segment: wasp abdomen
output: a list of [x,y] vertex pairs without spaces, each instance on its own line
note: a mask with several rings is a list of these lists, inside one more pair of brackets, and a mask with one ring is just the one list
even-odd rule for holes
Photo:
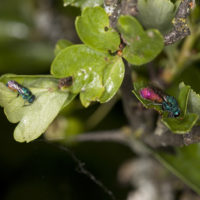
[[163,101],[162,97],[156,93],[155,92],[153,89],[146,87],[148,88],[144,88],[140,90],[140,95],[145,99],[153,101],[158,103],[162,103]]

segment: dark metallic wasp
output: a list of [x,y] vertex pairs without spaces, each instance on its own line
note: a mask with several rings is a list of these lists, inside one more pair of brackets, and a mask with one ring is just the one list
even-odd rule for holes
[[140,96],[145,99],[152,101],[153,102],[157,104],[155,105],[161,105],[163,111],[167,111],[169,113],[169,117],[178,117],[180,114],[180,109],[178,104],[176,100],[173,96],[168,96],[170,95],[163,94],[163,92],[156,88],[146,87],[147,88],[142,88],[140,91]]
[[22,96],[22,98],[30,103],[33,103],[35,99],[35,95],[33,95],[31,91],[27,88],[21,85],[18,82],[11,80],[7,82],[6,86],[10,89],[16,92],[18,92],[18,95]]

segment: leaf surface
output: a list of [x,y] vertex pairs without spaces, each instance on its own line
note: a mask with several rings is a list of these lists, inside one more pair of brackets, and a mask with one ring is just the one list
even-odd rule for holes
[[90,48],[85,45],[73,45],[63,50],[54,60],[51,67],[51,72],[55,77],[62,78],[72,76],[74,81],[70,89],[72,93],[76,94],[80,93],[80,98],[82,103],[86,108],[93,101],[106,102],[116,93],[120,86],[122,82],[124,74],[124,65],[121,58],[118,56],[112,56],[107,53],[96,51]]
[[[190,92],[188,98],[188,106],[187,108],[188,112],[192,113],[196,113],[199,117],[200,119],[200,95],[195,92],[194,90],[190,89]],[[187,86],[182,82],[179,87],[181,88],[185,87],[189,87],[191,86]]]
[[73,43],[67,40],[62,39],[60,40],[56,43],[56,45],[54,50],[54,54],[56,55],[61,51],[67,47],[72,45]]
[[[4,111],[9,121],[13,123],[20,122],[15,129],[14,133],[14,137],[16,141],[21,142],[29,142],[39,137],[47,129],[49,125],[57,115],[61,109],[72,101],[75,95],[68,92],[63,92],[58,89],[58,80],[50,76],[22,76],[12,75],[8,74],[1,77],[0,80],[0,106],[4,107]],[[18,92],[10,90],[5,84],[10,80],[14,80],[23,86],[29,89],[32,93],[36,97],[33,103],[28,103],[21,95],[17,96]]]
[[176,13],[177,8],[180,2],[181,1],[177,1],[174,5],[170,0],[139,0],[137,6],[139,12],[138,13],[137,17],[142,24],[143,24],[145,28],[150,29],[148,28],[153,28],[157,29],[163,33],[165,33],[171,29],[172,27],[172,20],[174,17]]
[[109,51],[113,52],[117,50],[119,48],[120,40],[119,34],[113,29],[109,26],[109,20],[108,16],[102,7],[95,7],[93,8],[88,8],[84,9],[81,16],[76,19],[76,24],[75,22],[77,32],[81,40],[87,45],[94,49],[102,51]]
[[145,31],[136,19],[130,16],[121,16],[118,21],[118,28],[121,34],[124,41],[127,45],[123,50],[123,57],[130,63],[134,65],[141,65],[149,62],[152,60],[160,53],[164,46],[163,37],[158,30],[154,29],[150,29],[146,31]]

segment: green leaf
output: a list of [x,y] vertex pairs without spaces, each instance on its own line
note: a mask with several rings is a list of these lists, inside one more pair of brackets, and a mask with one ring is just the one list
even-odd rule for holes
[[130,63],[136,65],[141,65],[149,62],[152,60],[160,53],[164,46],[163,40],[163,36],[160,33],[160,32],[154,29],[150,29],[145,32],[141,25],[139,23],[136,19],[130,16],[121,16],[118,21],[118,28],[121,34],[124,41],[127,45],[124,49],[123,52],[123,57]]
[[102,51],[106,51],[110,50],[112,52],[116,51],[119,48],[120,40],[119,34],[113,29],[109,26],[109,20],[108,16],[102,7],[95,7],[93,8],[87,8],[83,11],[81,16],[76,18],[76,29],[79,36],[82,41],[89,46],[94,49]]
[[84,45],[74,45],[65,49],[60,53],[57,56],[54,60],[51,67],[51,72],[55,77],[62,78],[72,76],[74,81],[72,86],[70,87],[70,91],[75,94],[80,93],[80,98],[82,103],[86,108],[93,101],[106,102],[116,93],[120,86],[123,79],[124,73],[124,66],[121,58],[117,56],[112,56],[107,53],[96,51]]
[[200,175],[199,171],[200,167],[200,155],[199,151],[200,147],[200,144],[193,144],[191,145],[179,148],[175,148],[175,153],[173,154],[169,154],[165,152],[162,152],[156,153],[156,157],[171,171],[181,179],[189,186],[199,194],[200,194]]
[[177,8],[180,2],[181,1],[177,1],[176,4],[174,4],[169,0],[140,0],[137,5],[138,11],[139,11],[137,17],[139,21],[143,24],[145,28],[150,29],[148,28],[153,28],[157,29],[163,33],[165,33],[171,29],[172,27],[172,20],[174,17],[176,13]]
[[123,81],[125,69],[124,70],[124,65],[122,61],[122,59],[117,56],[116,56],[112,58],[111,64],[110,64],[105,68],[103,78],[103,82],[105,89],[101,97],[100,98],[100,102],[103,103],[104,103],[110,100],[116,93],[121,85],[122,81]]
[[30,106],[26,109],[26,113],[22,118],[19,123],[14,132],[14,136],[15,140],[21,142],[25,142],[23,141],[29,142],[37,138],[43,133],[44,133],[47,128],[49,125],[51,123],[62,107],[67,97],[66,94],[62,93],[54,92],[55,93],[44,94],[38,97],[38,98],[34,104]]
[[[199,116],[200,119],[200,95],[195,92],[195,91],[191,89],[189,94],[188,103],[188,109],[187,107],[188,112],[195,113]],[[183,84],[182,82],[179,87],[181,88],[184,87],[191,87],[189,86],[185,86],[184,82]]]
[[183,82],[179,85],[180,90],[178,98],[178,103],[181,110],[182,111],[181,116],[183,116],[184,117],[186,113],[187,109],[188,98],[190,93],[190,86],[185,86]]
[[81,7],[81,9],[82,9],[86,7],[92,7],[99,6],[103,4],[103,0],[64,0],[64,6],[68,6],[69,5],[77,7]]
[[[72,101],[75,96],[73,94],[61,91],[58,88],[58,80],[52,77],[48,76],[25,76],[9,75],[5,75],[0,78],[0,105],[4,107],[5,114],[10,122],[15,123],[19,122],[14,132],[14,137],[16,141],[21,142],[29,142],[39,137],[45,131],[56,116],[63,107],[64,103],[66,105]],[[10,90],[5,84],[10,80],[14,80],[30,90],[34,94],[36,98],[33,103],[29,103],[24,100],[20,94],[17,98],[17,92]]]
[[198,115],[194,113],[189,113],[187,114],[186,114],[184,118],[168,118],[166,117],[162,119],[162,121],[173,133],[182,134],[188,133],[192,128],[194,126],[198,119]]
[[[23,107],[24,103],[23,99],[19,98],[17,98],[17,94],[13,92],[10,91],[6,86],[6,85],[0,82],[0,104],[3,108],[4,106],[4,111],[9,121],[13,123],[16,123],[20,121],[23,115],[26,108],[27,107]],[[15,100],[15,101],[12,100],[16,99]]]
[[56,45],[54,50],[54,54],[57,55],[59,52],[67,47],[72,45],[73,43],[67,40],[62,39],[60,40],[56,43]]

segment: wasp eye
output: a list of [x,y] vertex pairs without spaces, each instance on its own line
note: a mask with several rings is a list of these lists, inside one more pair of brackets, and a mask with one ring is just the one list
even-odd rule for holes
[[177,111],[174,113],[174,117],[178,117],[180,114],[181,113]]

